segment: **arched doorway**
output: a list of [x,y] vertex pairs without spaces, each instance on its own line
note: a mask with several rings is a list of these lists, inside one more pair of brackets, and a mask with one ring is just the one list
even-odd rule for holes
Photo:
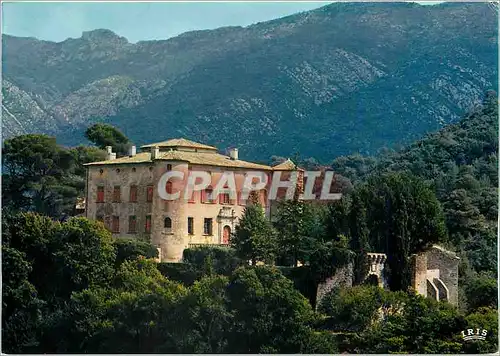
[[223,227],[223,236],[222,243],[225,244],[229,244],[229,240],[231,232],[231,228],[227,225]]
[[366,286],[367,285],[374,286],[379,286],[379,280],[378,276],[374,274],[370,274],[365,281]]

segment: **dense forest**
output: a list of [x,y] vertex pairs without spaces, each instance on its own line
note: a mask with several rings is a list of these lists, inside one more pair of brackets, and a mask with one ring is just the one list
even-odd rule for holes
[[358,155],[336,158],[332,165],[333,170],[355,183],[365,181],[367,177],[385,172],[406,172],[422,179],[435,193],[443,209],[448,233],[448,247],[460,253],[463,261],[464,274],[471,271],[492,273],[496,275],[497,267],[498,174],[498,99],[496,92],[487,92],[484,102],[458,123],[450,125],[435,133],[431,134],[398,152],[386,150],[376,157],[365,157]]
[[[2,308],[2,351],[10,353],[413,353],[480,353],[496,351],[498,335],[496,229],[498,173],[498,101],[495,93],[487,93],[483,103],[458,123],[447,127],[399,151],[384,151],[373,157],[357,155],[336,158],[330,168],[349,180],[342,200],[327,206],[310,204],[296,200],[280,203],[275,221],[270,222],[256,202],[247,207],[231,240],[231,248],[211,247],[187,249],[181,264],[154,263],[157,252],[148,242],[126,239],[114,239],[102,223],[73,216],[74,201],[83,192],[84,172],[81,164],[102,158],[102,147],[109,144],[121,150],[128,144],[128,139],[110,126],[100,125],[89,128],[86,136],[96,147],[64,148],[54,138],[34,134],[15,137],[6,141],[3,150],[3,174],[2,265],[3,269]],[[416,295],[409,287],[409,256],[436,242],[458,253],[461,258],[459,308]],[[314,288],[338,268],[353,260],[359,274],[365,251],[382,252],[399,258],[389,258],[390,291],[362,283],[347,289],[333,289],[318,305],[314,305]],[[488,330],[487,340],[463,342],[461,331],[468,328]]]

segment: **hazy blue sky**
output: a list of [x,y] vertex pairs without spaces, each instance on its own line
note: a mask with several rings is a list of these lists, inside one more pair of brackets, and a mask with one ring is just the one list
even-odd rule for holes
[[133,42],[152,39],[165,39],[190,30],[212,29],[223,26],[244,26],[254,23],[281,17],[295,13],[321,7],[331,2],[281,2],[267,3],[263,2],[227,3],[160,3],[156,2],[130,3],[51,3],[47,2],[29,3],[18,2],[2,4],[2,32],[8,34],[19,36],[34,37],[45,40],[62,41],[69,37],[76,38],[81,36],[82,32],[99,28],[109,29]]

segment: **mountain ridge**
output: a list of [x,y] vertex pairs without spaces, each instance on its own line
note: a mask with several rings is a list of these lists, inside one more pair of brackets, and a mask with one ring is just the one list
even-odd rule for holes
[[57,136],[62,143],[72,145],[84,142],[82,131],[93,122],[104,121],[116,125],[138,144],[180,136],[184,136],[221,147],[240,146],[245,157],[263,159],[275,154],[289,156],[296,152],[324,160],[356,151],[369,154],[384,146],[407,142],[459,119],[467,110],[480,102],[486,89],[496,89],[497,23],[487,4],[442,4],[429,7],[416,4],[350,4],[334,3],[317,9],[243,27],[233,26],[210,30],[192,31],[164,40],[142,41],[133,43],[109,30],[86,31],[80,38],[55,43],[4,35],[3,90],[5,120],[2,128],[7,137],[22,133],[23,129],[7,112],[16,117],[27,132],[43,132]]

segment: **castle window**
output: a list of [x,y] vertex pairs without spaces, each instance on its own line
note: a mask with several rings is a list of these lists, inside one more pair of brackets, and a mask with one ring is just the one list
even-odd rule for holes
[[171,164],[167,164],[167,171],[171,171],[172,169],[172,165]]
[[97,203],[103,203],[104,201],[104,188],[103,186],[99,186],[98,188],[97,186]]
[[170,181],[169,180],[166,184],[166,191],[168,194],[172,194],[173,190],[172,186],[172,182]]
[[136,216],[129,216],[129,233],[136,233]]
[[137,202],[137,187],[136,185],[132,185],[131,187],[130,185],[130,196],[129,198],[130,202]]
[[230,197],[229,193],[221,193],[219,196],[219,203],[222,204],[230,204]]
[[211,218],[205,218],[204,221],[204,235],[212,235],[213,219]]
[[247,201],[243,199],[242,194],[244,192],[239,191],[241,192],[238,192],[238,204],[242,206],[246,206]]
[[106,229],[111,231],[112,222],[111,221],[111,216],[105,216],[104,219],[104,225]]
[[120,186],[115,186],[113,192],[113,202],[120,202],[121,200],[121,190]]
[[151,233],[151,215],[147,215],[146,217],[145,228],[145,233]]
[[192,217],[188,217],[188,233],[189,235],[193,235],[194,233],[194,218]]
[[169,229],[169,231],[172,227],[172,222],[170,217],[166,217],[164,220],[164,227],[165,229]]
[[204,203],[211,203],[213,202],[213,198],[212,196],[213,192],[213,188],[211,187],[209,187],[207,188],[201,192],[201,202]]
[[102,169],[99,170],[100,175],[102,175],[104,172],[104,170]]
[[117,216],[113,216],[112,221],[112,232],[114,233],[118,233],[120,232],[119,221],[119,217]]
[[152,202],[153,200],[153,186],[148,186],[147,189],[147,202]]
[[120,173],[120,169],[116,169],[116,173],[119,174]]
[[134,166],[132,169],[132,172],[136,172],[136,168]]

